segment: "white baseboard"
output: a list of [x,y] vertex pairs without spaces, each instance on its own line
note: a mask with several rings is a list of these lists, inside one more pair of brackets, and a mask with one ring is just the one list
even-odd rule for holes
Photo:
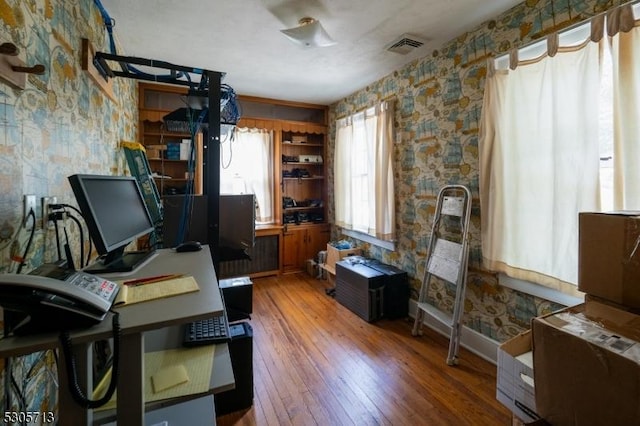
[[[476,331],[463,325],[461,337],[460,345],[471,352],[492,363],[497,365],[497,350],[499,342],[487,337]],[[449,338],[451,333],[451,327],[434,316],[427,312],[425,312],[423,324]],[[417,307],[416,301],[410,299],[409,313],[412,318],[415,318]]]

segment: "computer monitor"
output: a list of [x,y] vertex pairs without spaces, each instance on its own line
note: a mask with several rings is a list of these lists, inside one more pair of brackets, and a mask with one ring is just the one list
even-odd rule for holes
[[219,198],[219,243],[220,247],[238,250],[245,250],[253,247],[255,243],[255,199],[254,194],[221,194]]
[[100,257],[95,263],[86,268],[85,271],[96,273],[124,272],[133,270],[152,254],[154,250],[124,252],[125,247],[137,238],[150,233],[154,231],[154,226],[137,181],[134,177],[78,174],[67,177],[70,183],[80,210],[87,225],[92,240]]

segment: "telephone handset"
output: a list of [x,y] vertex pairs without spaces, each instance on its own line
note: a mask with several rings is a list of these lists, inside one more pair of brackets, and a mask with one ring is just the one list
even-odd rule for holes
[[0,303],[5,309],[5,319],[9,319],[9,328],[16,334],[28,334],[36,332],[59,330],[93,325],[103,320],[111,307],[118,292],[118,287],[115,283],[99,277],[79,271],[66,270],[45,264],[28,275],[16,274],[0,274]]
[[43,264],[27,275],[15,274],[0,274],[0,304],[4,309],[5,335],[12,333],[16,335],[38,333],[48,331],[60,331],[60,340],[68,375],[67,379],[72,397],[80,405],[86,408],[97,408],[107,403],[116,391],[119,366],[120,326],[118,313],[114,312],[112,319],[114,350],[111,381],[105,394],[98,400],[89,399],[79,385],[75,362],[72,351],[72,342],[68,330],[75,328],[91,326],[103,320],[111,308],[119,289],[116,283],[84,272],[64,269],[52,264]]

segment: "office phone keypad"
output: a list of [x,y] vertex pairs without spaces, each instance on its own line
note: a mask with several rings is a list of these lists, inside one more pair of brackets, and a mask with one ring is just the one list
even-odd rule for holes
[[81,272],[76,272],[70,276],[67,281],[76,286],[85,290],[89,291],[98,295],[106,300],[111,300],[115,297],[114,293],[118,288],[116,283],[107,280],[93,275]]

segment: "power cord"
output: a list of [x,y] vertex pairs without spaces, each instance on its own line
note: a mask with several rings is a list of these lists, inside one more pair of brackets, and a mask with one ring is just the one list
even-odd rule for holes
[[[10,374],[11,384],[15,394],[18,396],[19,410],[22,412],[26,412],[27,406],[26,399],[19,386],[12,371],[8,373]],[[23,421],[22,424],[26,424]]]
[[[56,229],[56,240],[58,248],[58,253],[59,259],[61,259],[60,246],[57,223],[58,220],[62,220],[68,218],[74,221],[78,227],[80,239],[80,267],[82,268],[90,263],[92,248],[93,250],[92,241],[89,234],[87,234],[89,245],[87,254],[85,259],[84,250],[84,229],[78,217],[66,210],[69,209],[73,210],[84,221],[84,217],[81,211],[76,207],[72,205],[61,203],[63,204],[50,204],[49,207],[53,211],[49,215],[48,219],[54,222]],[[66,232],[66,226],[65,229],[65,236]]]
[[32,220],[32,227],[30,235],[26,246],[22,256],[19,260],[19,265],[17,271],[19,275],[25,265],[25,261],[30,250],[33,239],[35,233],[36,223],[36,219],[34,210],[30,208],[29,214],[28,212],[27,221],[30,217]]
[[113,359],[112,376],[106,393],[100,398],[96,400],[92,400],[87,397],[79,385],[75,358],[72,353],[73,347],[71,338],[68,331],[62,331],[59,337],[63,351],[68,377],[69,387],[73,398],[77,404],[87,409],[94,409],[105,405],[112,397],[116,389],[117,385],[119,369],[120,347],[121,332],[119,320],[119,312],[111,311],[113,313],[112,320],[112,334],[114,347],[113,354]]

